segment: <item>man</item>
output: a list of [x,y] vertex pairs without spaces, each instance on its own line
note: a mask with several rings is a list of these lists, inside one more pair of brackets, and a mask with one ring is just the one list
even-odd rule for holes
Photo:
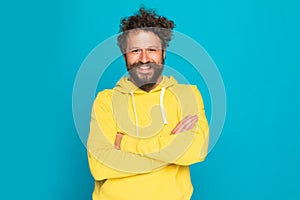
[[165,17],[157,16],[155,12],[140,8],[138,13],[121,21],[121,33],[118,38],[118,44],[124,56],[129,76],[121,78],[115,88],[99,92],[93,104],[89,138],[88,139],[88,157],[91,172],[95,180],[95,186],[92,200],[189,200],[193,191],[190,177],[189,165],[202,161],[206,158],[209,137],[208,127],[201,95],[196,86],[179,84],[173,77],[162,76],[167,45],[171,39],[174,23]]

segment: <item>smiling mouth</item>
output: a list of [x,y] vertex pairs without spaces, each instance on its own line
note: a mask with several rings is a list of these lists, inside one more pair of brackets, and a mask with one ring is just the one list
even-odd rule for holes
[[138,66],[137,69],[138,71],[143,73],[147,73],[151,71],[152,71],[152,67],[148,66]]

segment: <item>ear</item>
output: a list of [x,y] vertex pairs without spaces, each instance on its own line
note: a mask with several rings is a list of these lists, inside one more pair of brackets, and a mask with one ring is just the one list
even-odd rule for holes
[[163,49],[163,58],[165,61],[166,57],[166,49]]
[[126,64],[127,62],[126,54],[123,54],[123,57]]

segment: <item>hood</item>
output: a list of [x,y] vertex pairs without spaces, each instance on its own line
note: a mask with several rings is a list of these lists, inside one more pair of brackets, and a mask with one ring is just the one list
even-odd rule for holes
[[[121,93],[130,95],[132,99],[132,105],[134,113],[135,118],[136,132],[137,137],[139,134],[139,126],[137,113],[135,103],[135,99],[134,94],[145,93],[147,93],[146,92],[137,87],[134,83],[129,80],[129,77],[122,77],[119,81],[114,89],[119,92]],[[171,76],[169,77],[163,76],[163,78],[161,82],[153,89],[148,93],[159,92],[160,92],[160,107],[161,115],[163,120],[163,124],[168,124],[164,107],[164,97],[165,89],[173,86],[179,83]]]

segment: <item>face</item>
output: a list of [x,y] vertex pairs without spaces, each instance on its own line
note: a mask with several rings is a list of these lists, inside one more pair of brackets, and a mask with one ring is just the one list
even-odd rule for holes
[[162,74],[163,66],[164,62],[165,52],[162,48],[160,39],[157,35],[152,32],[148,31],[138,30],[140,31],[130,32],[127,37],[127,44],[126,53],[124,56],[129,74],[135,85],[143,89],[152,88],[156,84],[160,82],[162,78]]

